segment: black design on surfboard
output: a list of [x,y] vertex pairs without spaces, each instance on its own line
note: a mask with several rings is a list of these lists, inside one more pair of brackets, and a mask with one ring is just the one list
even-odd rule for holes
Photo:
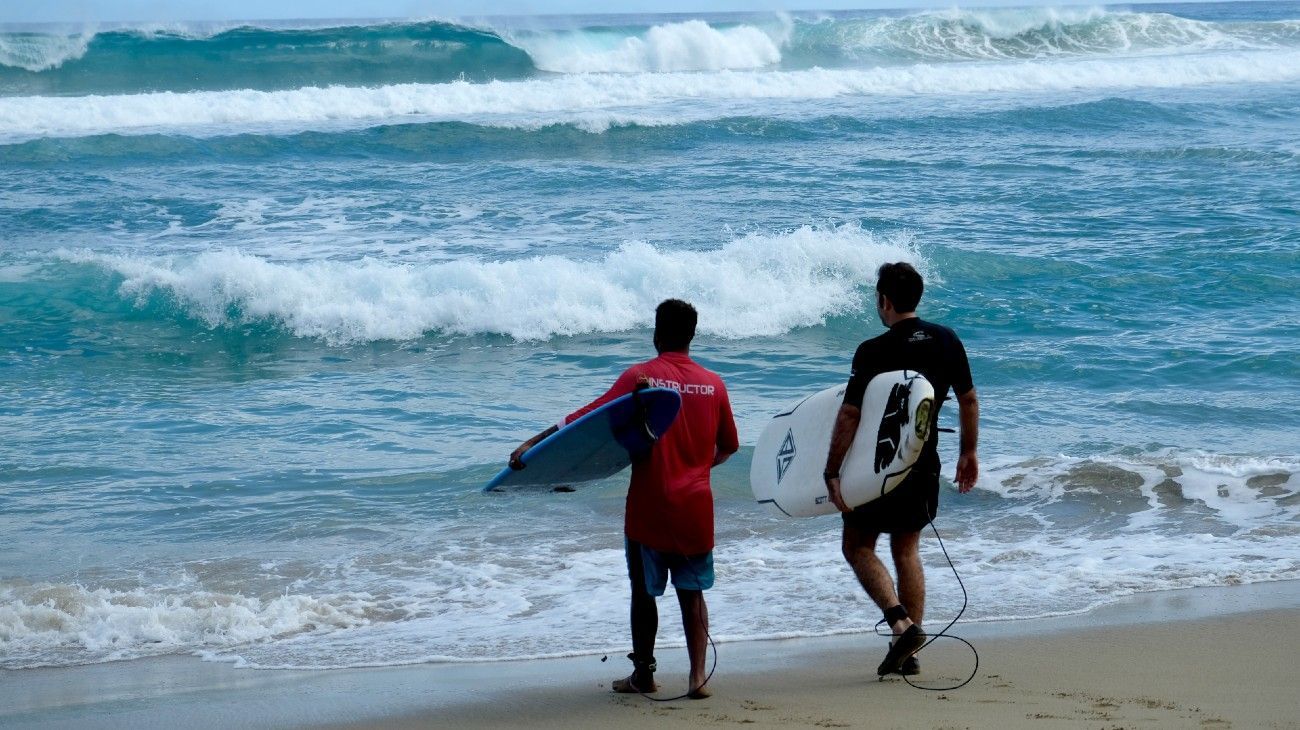
[[780,505],[775,499],[767,499],[765,500],[758,500],[758,504],[770,504],[787,516],[793,516],[783,508]]
[[796,453],[796,449],[792,428],[787,433],[777,454],[777,483],[780,483],[793,460]]
[[876,450],[874,464],[874,470],[877,474],[894,460],[898,452],[904,427],[910,423],[909,401],[911,388],[909,383],[894,383],[878,428]]

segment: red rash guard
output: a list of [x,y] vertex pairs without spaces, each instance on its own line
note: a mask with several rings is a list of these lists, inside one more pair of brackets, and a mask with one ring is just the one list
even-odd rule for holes
[[686,353],[666,352],[655,358],[625,370],[605,394],[565,418],[565,424],[616,398],[631,392],[643,378],[653,387],[676,389],[683,397],[680,414],[655,445],[649,459],[633,464],[625,514],[625,533],[628,538],[659,551],[695,556],[712,550],[714,543],[713,497],[710,486],[710,471],[718,454],[731,454],[738,450],[738,436],[726,390],[721,377],[695,363]]

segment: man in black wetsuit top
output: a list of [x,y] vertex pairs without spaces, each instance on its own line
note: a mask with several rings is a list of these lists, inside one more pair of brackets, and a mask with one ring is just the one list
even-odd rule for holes
[[[924,289],[920,274],[907,262],[882,265],[877,275],[877,312],[888,331],[859,345],[853,359],[851,376],[836,420],[824,475],[829,498],[843,514],[842,552],[867,593],[880,608],[895,635],[885,660],[878,668],[878,674],[916,674],[920,668],[913,654],[924,644],[926,636],[921,628],[925,598],[924,576],[918,548],[921,531],[937,512],[940,465],[937,450],[937,421],[939,409],[951,386],[959,401],[960,451],[955,480],[961,494],[970,491],[977,479],[978,402],[964,347],[952,329],[922,320],[914,312]],[[853,510],[844,503],[840,489],[839,469],[858,429],[866,386],[875,375],[896,370],[918,370],[934,386],[935,398],[929,439],[905,480],[886,495]],[[889,533],[893,562],[898,576],[897,587],[874,549],[880,533]]]

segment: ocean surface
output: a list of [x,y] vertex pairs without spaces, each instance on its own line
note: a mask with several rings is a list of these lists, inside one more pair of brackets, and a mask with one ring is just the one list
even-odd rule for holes
[[[727,641],[870,631],[878,616],[840,557],[837,518],[791,520],[753,502],[747,482],[751,448],[767,418],[806,394],[845,380],[856,343],[881,331],[870,297],[878,264],[911,260],[928,278],[921,314],[955,328],[965,340],[982,402],[981,482],[966,496],[951,488],[956,437],[940,440],[946,475],[937,526],[971,594],[967,620],[998,621],[1081,612],[1135,592],[1300,578],[1300,3],[1248,3],[1078,8],[324,22],[4,27],[0,44],[0,669],[25,669],[188,653],[252,668],[324,668],[627,652],[621,525],[625,476],[568,493],[479,491],[519,442],[602,392],[626,365],[651,356],[652,307],[666,296],[694,301],[702,317],[693,355],[729,382],[744,448],[716,473],[718,585],[708,596],[724,670]],[[931,590],[927,623],[940,625],[961,607],[961,593],[933,536],[922,542]],[[681,644],[673,601],[663,603],[662,643]]]

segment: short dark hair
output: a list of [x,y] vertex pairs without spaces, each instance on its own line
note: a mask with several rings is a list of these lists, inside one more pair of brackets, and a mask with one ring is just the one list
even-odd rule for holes
[[888,298],[893,305],[895,311],[901,314],[914,312],[922,296],[924,288],[922,277],[913,266],[905,262],[883,264],[878,271],[877,292]]
[[691,304],[679,299],[666,299],[656,307],[654,340],[659,351],[681,351],[687,349],[695,334],[698,317],[697,311]]

